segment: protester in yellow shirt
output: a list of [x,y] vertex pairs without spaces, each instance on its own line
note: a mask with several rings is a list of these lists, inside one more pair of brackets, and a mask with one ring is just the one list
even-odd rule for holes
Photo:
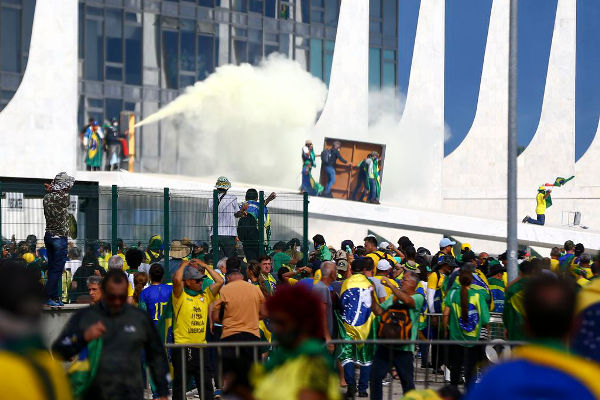
[[[183,261],[173,277],[173,288],[172,299],[174,320],[173,324],[174,342],[178,344],[191,344],[206,343],[206,331],[209,306],[215,299],[224,283],[223,277],[209,265],[198,259],[194,259],[190,261]],[[200,352],[204,349],[190,348],[185,351],[187,355],[186,370],[186,376],[195,378],[197,388],[199,393],[204,392],[203,398],[213,398],[212,384],[209,379],[204,379],[204,388],[201,388],[200,369]],[[184,372],[182,368],[181,351],[172,351],[174,372],[173,389],[173,399],[182,399],[182,376]],[[202,282],[207,276],[199,271],[199,268],[203,268],[214,282],[214,283],[202,291]],[[204,369],[205,376],[209,376],[208,363],[204,362]],[[203,360],[207,360],[206,353]]]
[[522,221],[524,223],[528,223],[538,225],[545,225],[545,214],[547,206],[546,201],[551,194],[551,190],[546,190],[546,186],[540,186],[538,189],[538,193],[536,197],[536,211],[537,219],[532,219],[529,215],[525,217]]

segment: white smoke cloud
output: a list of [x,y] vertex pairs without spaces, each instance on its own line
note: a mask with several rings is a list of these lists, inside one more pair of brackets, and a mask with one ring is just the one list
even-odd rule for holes
[[139,126],[170,117],[170,123],[177,132],[167,132],[179,143],[179,173],[202,176],[226,175],[231,179],[243,182],[262,182],[266,185],[289,187],[298,181],[300,150],[306,137],[306,132],[314,125],[317,113],[322,109],[326,99],[327,89],[323,82],[306,71],[297,63],[281,55],[273,54],[256,67],[248,64],[222,66],[204,80],[185,89],[184,93],[154,114],[141,121]]

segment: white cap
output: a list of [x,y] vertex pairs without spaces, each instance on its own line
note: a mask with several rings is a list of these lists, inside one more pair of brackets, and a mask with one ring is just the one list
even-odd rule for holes
[[379,248],[383,249],[387,249],[388,248],[390,244],[387,242],[383,241],[379,244]]
[[392,267],[391,263],[387,260],[386,259],[382,259],[378,261],[377,266],[377,270],[384,271],[390,270]]

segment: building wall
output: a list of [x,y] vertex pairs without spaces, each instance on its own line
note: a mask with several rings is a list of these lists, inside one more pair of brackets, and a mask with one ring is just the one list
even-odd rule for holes
[[[101,121],[116,116],[120,110],[132,111],[138,120],[150,115],[174,99],[186,87],[204,79],[220,65],[248,62],[257,65],[263,57],[275,52],[281,53],[297,61],[312,74],[329,84],[337,29],[340,0],[194,0],[189,1],[145,0],[111,1],[103,5],[91,0],[79,0],[79,77],[80,91],[78,121],[82,127],[89,116]],[[386,86],[396,87],[397,65],[397,22],[398,0],[371,0],[370,56],[368,62],[370,87],[376,89]],[[179,164],[180,149],[185,148],[172,122],[164,121],[141,127],[136,136],[136,171],[148,172],[179,173],[186,168]],[[84,166],[80,153],[79,165]]]

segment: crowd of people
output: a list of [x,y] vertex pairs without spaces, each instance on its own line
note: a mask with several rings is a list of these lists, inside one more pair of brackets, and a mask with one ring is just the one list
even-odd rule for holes
[[[381,180],[382,159],[376,151],[370,152],[365,159],[360,162],[357,166],[353,166],[340,154],[341,142],[335,141],[319,155],[315,154],[314,147],[312,141],[307,140],[302,150],[302,178],[301,191],[307,193],[312,196],[333,197],[331,191],[336,179],[336,172],[335,168],[339,159],[343,165],[347,165],[357,170],[357,180],[350,199],[361,202],[365,201],[370,203],[379,204]],[[312,169],[317,166],[316,158],[321,157],[322,166],[326,177],[326,182],[322,183],[312,177]]]
[[128,135],[127,131],[120,132],[118,119],[113,117],[110,121],[106,121],[101,125],[98,121],[93,118],[89,119],[88,124],[83,127],[79,134],[79,139],[84,155],[86,170],[91,171],[98,171],[104,168],[107,171],[112,171],[119,170],[121,166],[121,162],[128,161],[129,153]]
[[[276,243],[268,255],[260,247],[254,259],[253,247],[243,256],[228,251],[230,239],[217,240],[218,248],[185,239],[172,241],[168,255],[159,235],[153,236],[143,250],[135,246],[127,249],[120,243],[114,255],[107,244],[86,248],[82,261],[74,248],[68,249],[65,210],[61,201],[74,182],[68,175],[59,174],[48,187],[48,198],[44,201],[48,230],[45,237],[47,274],[45,293],[29,252],[0,260],[0,380],[8,398],[49,398],[122,399],[142,399],[146,381],[155,399],[185,399],[185,392],[194,386],[203,399],[297,399],[383,398],[383,386],[398,378],[405,398],[458,399],[600,398],[599,365],[600,262],[594,262],[583,246],[569,241],[551,250],[549,257],[534,257],[521,250],[518,255],[519,277],[508,282],[506,252],[495,256],[444,237],[435,250],[417,246],[404,235],[393,245],[368,234],[358,245],[348,238],[334,248],[321,233],[312,238],[314,248],[305,259],[298,239]],[[68,376],[51,359],[37,338],[41,304],[60,308],[59,283],[63,268],[75,268],[71,288],[87,291],[74,301],[91,303],[73,316],[50,348],[54,358],[70,362]],[[491,335],[491,315],[502,319],[503,337],[513,348],[511,359],[492,366],[485,346]],[[425,368],[442,377],[448,384],[438,389],[416,390],[414,368]],[[248,215],[249,206],[227,203],[228,180],[220,177],[217,186],[221,188],[219,212],[233,213],[234,221]],[[221,342],[222,351],[196,345]],[[214,252],[218,252],[219,261],[213,266]]]

